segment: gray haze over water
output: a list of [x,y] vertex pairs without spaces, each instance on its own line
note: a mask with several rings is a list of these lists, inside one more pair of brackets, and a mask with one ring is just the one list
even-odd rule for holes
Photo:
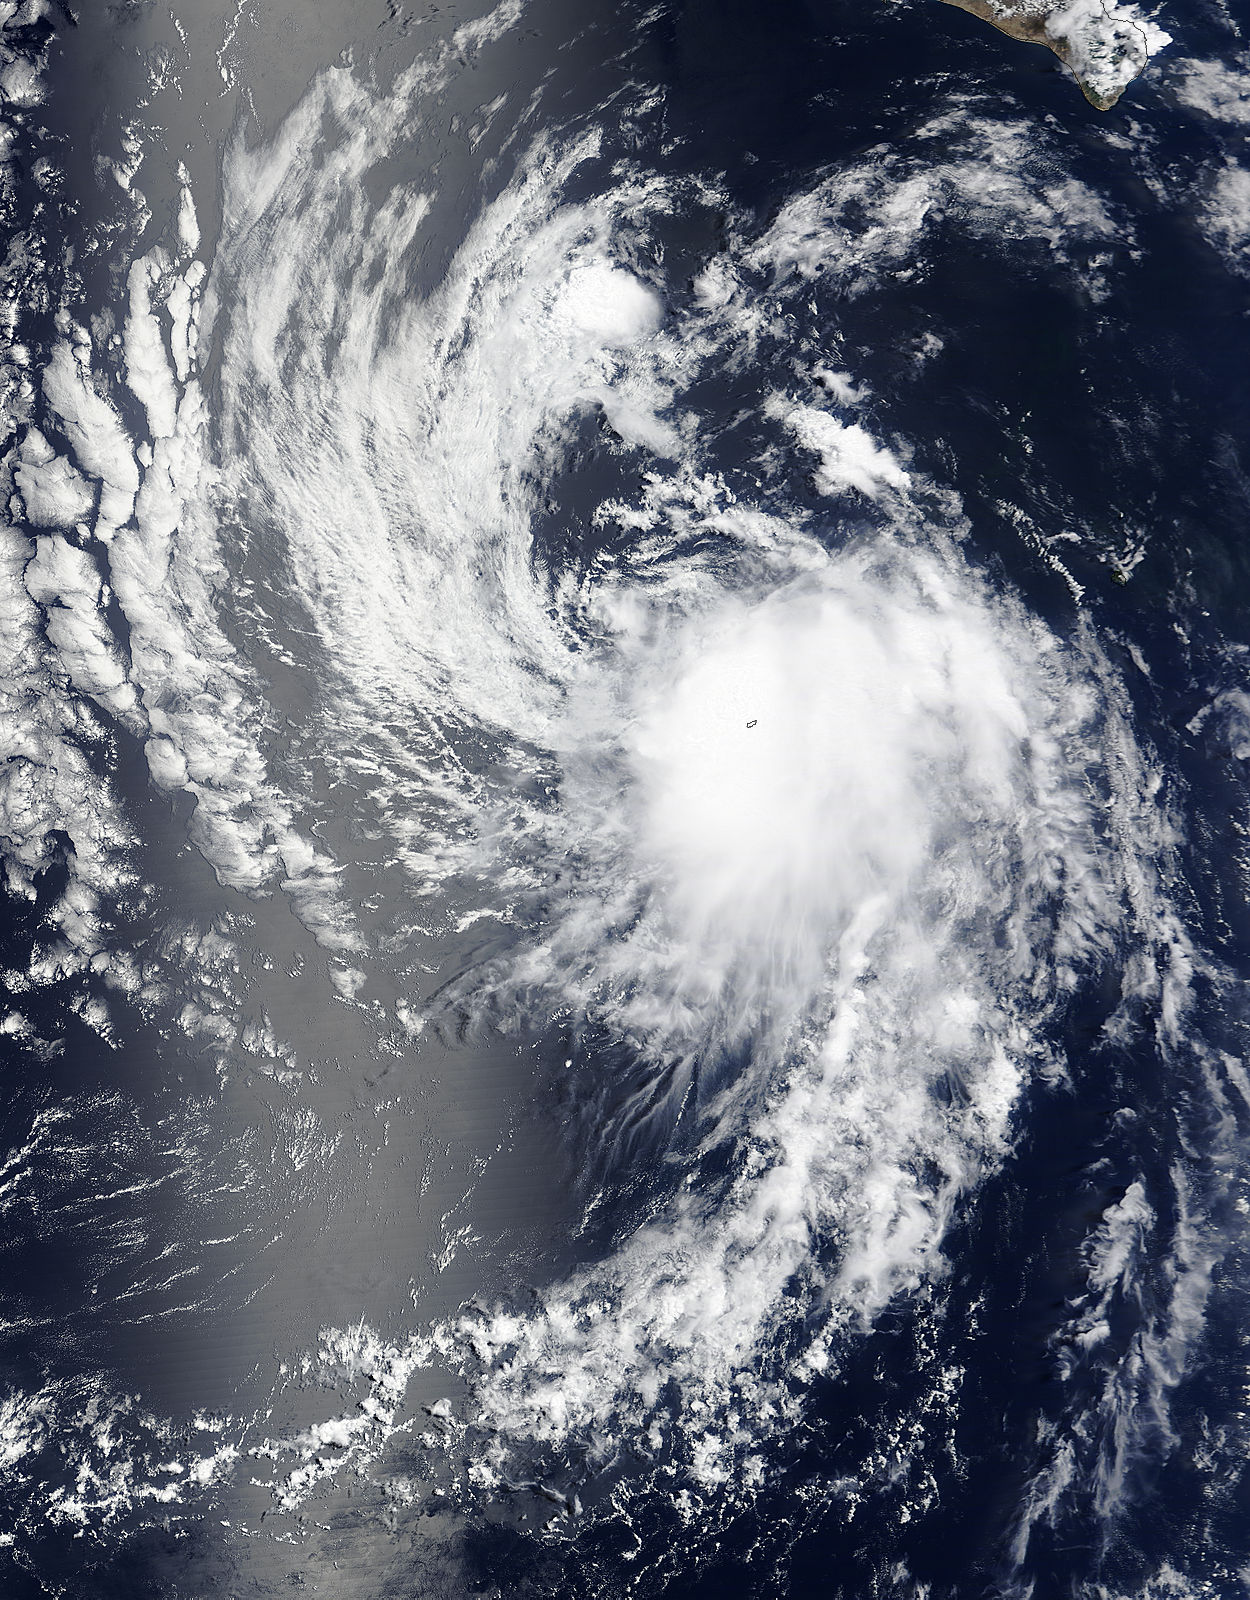
[[30,5],[5,22],[12,208],[1,842],[10,901],[2,1036],[13,1065],[0,1188],[7,1271],[0,1466],[14,1594],[656,1594],[1178,1597],[1242,1592],[1236,1384],[1244,1193],[1245,728],[1237,399],[1232,388],[1246,267],[1245,63],[1229,18],[1165,19],[1177,43],[1102,121],[1046,60],[940,8],[472,6],[103,5],[70,21]]

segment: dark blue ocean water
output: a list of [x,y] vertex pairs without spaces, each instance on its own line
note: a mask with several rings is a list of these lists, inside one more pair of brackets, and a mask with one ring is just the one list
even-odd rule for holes
[[[878,425],[913,446],[911,468],[959,495],[968,563],[1068,642],[1091,630],[1120,677],[1133,728],[1177,837],[1171,898],[1202,958],[1181,1045],[1169,1043],[1156,999],[1121,1005],[1129,947],[1083,975],[1048,1039],[1068,1076],[1029,1083],[1014,1113],[1015,1148],[956,1211],[939,1283],[895,1298],[870,1329],[846,1340],[837,1374],[812,1380],[793,1423],[765,1441],[765,1483],[748,1498],[710,1496],[692,1518],[626,1444],[598,1474],[571,1449],[542,1458],[546,1480],[578,1489],[584,1512],[534,1532],[527,1491],[470,1502],[450,1528],[410,1507],[383,1518],[337,1504],[315,1561],[257,1531],[255,1553],[221,1530],[232,1509],[134,1507],[97,1536],[41,1524],[39,1499],[66,1469],[63,1458],[9,1484],[21,1548],[0,1593],[108,1599],[315,1592],[347,1597],[442,1595],[741,1597],[1225,1597],[1245,1593],[1250,1515],[1243,1469],[1246,1277],[1241,1198],[1245,1106],[1210,1074],[1245,1051],[1247,793],[1238,706],[1250,633],[1247,283],[1202,235],[1195,196],[1226,156],[1225,134],[1180,106],[1164,71],[1132,86],[1113,113],[1095,114],[1049,54],[1007,41],[953,7],[708,3],[542,9],[482,71],[542,91],[531,131],[564,138],[592,121],[605,127],[604,149],[573,178],[565,198],[594,200],[624,162],[670,178],[716,173],[720,194],[649,222],[633,268],[662,276],[673,316],[694,304],[693,277],[726,240],[762,236],[787,203],[839,170],[876,162],[899,184],[957,144],[971,121],[1026,130],[1039,185],[1086,184],[1116,223],[1111,236],[1062,248],[1043,229],[975,227],[955,196],[911,258],[849,278],[744,279],[776,318],[740,369],[704,371],[692,394],[708,424],[704,467],[745,485],[774,440],[760,397],[786,386],[823,340],[872,397]],[[157,1412],[213,1403],[316,1330],[316,1295],[334,1296],[344,1235],[300,1235],[308,1198],[298,1185],[254,1216],[245,1190],[207,1208],[204,1192],[232,1181],[225,1151],[262,1104],[218,1093],[212,1069],[153,1006],[114,1004],[118,1049],[105,1048],[68,1009],[87,977],[20,1000],[50,1052],[6,1039],[0,1150],[28,1148],[41,1108],[68,1107],[78,1154],[29,1163],[22,1199],[2,1212],[3,1376],[17,1390],[64,1384],[58,1427],[70,1428],[77,1375],[102,1371]],[[629,1049],[559,1016],[501,1069],[532,1121],[528,1072],[549,1111],[571,1209],[602,1186],[610,1201],[589,1230],[567,1238],[549,1218],[544,1156],[525,1157],[512,1204],[533,1216],[511,1259],[482,1266],[483,1296],[617,1243],[685,1171],[714,1188],[725,1149],[696,1158],[688,1124],[601,1156],[590,1130],[612,1115],[597,1087],[630,1071]],[[140,834],[141,889],[116,910],[112,938],[139,948],[190,906],[206,925],[229,904],[186,842],[187,808],[148,785],[138,741],[115,723],[99,756]],[[587,572],[627,542],[584,515],[604,498],[637,492],[647,470],[591,415],[551,476],[534,533],[537,561],[555,572]],[[440,283],[474,215],[507,185],[518,157],[491,139],[476,156],[450,148],[412,292]],[[232,1270],[255,1274],[263,1251],[311,1251],[309,1307],[215,1344]],[[1091,1301],[1089,1239],[1135,1184],[1156,1214],[1086,1356],[1071,1330]],[[395,1189],[374,1215],[363,1165],[353,1250],[377,1255],[381,1302],[419,1254]],[[2,939],[16,998],[67,874],[54,858],[30,907],[11,906]],[[775,499],[801,508],[834,552],[877,525],[875,508],[824,499],[796,472]],[[230,1244],[191,1314],[168,1318],[161,1261],[193,1265],[208,1212]],[[1190,57],[1228,56],[1227,21],[1195,12],[1168,21]],[[1173,1297],[1188,1248],[1209,1253],[1210,1290],[1193,1333]],[[50,124],[74,126],[58,81],[89,69],[70,30],[51,68]],[[193,1099],[201,1108],[203,1159],[189,1160],[166,1126]],[[289,963],[312,945],[286,921],[263,934]],[[364,1048],[351,1023],[322,1052],[359,1066]],[[657,93],[653,110],[613,123],[641,84]],[[783,1372],[805,1334],[795,1326],[766,1361]],[[1027,1516],[1065,1461],[1050,1516]],[[567,1050],[577,1049],[578,1070],[544,1101]],[[139,1312],[113,1298],[123,1283],[139,1286]],[[458,947],[438,977],[451,984],[466,954]],[[455,1051],[489,1055],[479,1034]]]

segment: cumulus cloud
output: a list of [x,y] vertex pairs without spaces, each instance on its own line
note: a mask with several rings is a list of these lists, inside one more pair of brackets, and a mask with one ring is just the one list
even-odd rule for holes
[[924,271],[920,242],[943,228],[958,228],[970,235],[1035,240],[1068,269],[1082,275],[1090,289],[1101,292],[1100,271],[1088,259],[1111,242],[1131,242],[1127,222],[1113,216],[1103,198],[1089,186],[1057,171],[1044,139],[1033,127],[999,118],[989,119],[966,107],[939,114],[920,128],[911,142],[873,150],[862,162],[841,166],[820,183],[789,200],[746,255],[748,263],[779,275],[831,276],[853,293],[869,292],[882,272],[904,264],[909,272]]
[[48,404],[56,416],[83,471],[100,482],[100,497],[95,532],[106,540],[131,517],[140,480],[131,442],[113,406],[91,386],[85,367],[68,342],[62,339],[54,346],[43,373],[43,388]]
[[28,521],[36,527],[57,527],[67,529],[90,517],[95,505],[95,490],[66,458],[57,455],[42,433],[34,427],[28,429],[23,441],[14,475]]
[[1141,72],[1151,57],[1172,43],[1171,36],[1134,5],[1106,4],[1106,0],[1072,0],[1046,12],[1044,26],[1047,36],[1066,45],[1068,63],[1078,78],[1101,101],[1113,102],[1127,85]]
[[828,413],[809,407],[799,407],[788,413],[787,422],[799,444],[819,457],[815,478],[819,492],[831,495],[850,488],[874,499],[884,487],[902,490],[908,487],[910,479],[889,448],[881,447],[860,424],[844,424]]
[[1216,176],[1208,191],[1199,213],[1203,231],[1236,272],[1250,271],[1250,170],[1230,160]]
[[[925,493],[890,428],[782,396],[749,418],[765,442],[749,476],[728,485],[701,452],[697,388],[762,338],[759,281],[789,316],[826,271],[849,293],[871,291],[883,271],[924,269],[924,240],[939,227],[1051,249],[1071,270],[1128,236],[1097,193],[1066,176],[1033,130],[950,110],[897,153],[873,151],[797,193],[763,232],[702,265],[689,309],[662,284],[646,230],[696,191],[622,169],[588,198],[582,180],[600,137],[539,140],[468,229],[440,284],[417,296],[410,276],[431,201],[378,169],[439,78],[427,64],[382,93],[342,67],[322,75],[271,143],[232,147],[223,180],[223,235],[211,273],[154,254],[132,264],[122,356],[149,435],[134,449],[82,339],[54,348],[43,391],[78,465],[59,470],[31,443],[32,500],[98,483],[100,551],[56,534],[6,545],[35,694],[56,670],[143,735],[152,781],[194,797],[192,836],[224,883],[253,895],[278,886],[336,959],[330,979],[345,1004],[369,993],[361,940],[309,815],[359,806],[388,838],[388,875],[467,927],[489,917],[492,938],[429,1010],[460,1023],[559,1019],[577,1041],[609,1039],[621,1070],[596,1133],[608,1158],[684,1140],[710,1175],[688,1185],[658,1172],[651,1208],[604,1253],[515,1306],[476,1307],[387,1348],[364,1327],[330,1339],[324,1360],[366,1387],[365,1403],[256,1449],[302,1460],[280,1491],[293,1506],[328,1472],[321,1451],[358,1461],[387,1435],[415,1365],[437,1361],[460,1381],[477,1428],[476,1482],[490,1484],[537,1445],[600,1463],[627,1442],[643,1453],[668,1449],[705,1488],[758,1472],[746,1450],[794,1417],[798,1391],[897,1296],[939,1277],[951,1219],[1009,1152],[1022,1089],[1053,1062],[1053,1025],[1073,989],[1125,944],[1142,954],[1126,993],[1153,994],[1173,1027],[1184,1010],[1187,954],[1163,889],[1168,841],[1107,660],[1079,625],[1062,640],[963,558],[951,498]],[[543,544],[569,451],[596,415],[640,491],[598,509],[613,548],[581,569]],[[37,775],[4,799],[16,880],[29,886],[53,803],[44,769],[63,752],[12,690]],[[67,947],[88,951],[113,812],[86,790],[72,822],[83,860],[64,911]],[[285,634],[240,581],[218,512],[252,505]],[[221,348],[220,413],[211,426],[196,361],[200,293]],[[297,1171],[334,1147],[314,1117],[277,1118],[285,1161]],[[860,494],[856,536],[793,485],[812,473],[821,495]],[[281,706],[260,665],[267,649],[317,704]],[[193,1037],[235,1037],[211,1006],[188,1002],[179,1023]],[[852,373],[822,369],[828,406],[862,402]],[[212,1478],[214,1456],[196,1454],[155,1489]],[[126,652],[108,632],[104,575],[125,619]],[[195,246],[184,206],[179,261]],[[242,1047],[271,1049],[260,1025]]]
[[1180,101],[1216,121],[1236,125],[1250,123],[1250,58],[1244,55],[1230,60],[1193,60],[1177,63],[1169,80],[1176,96]]
[[[233,150],[224,182],[225,233],[208,291],[220,330],[224,490],[264,506],[324,684],[326,762],[365,772],[401,868],[438,902],[494,921],[489,950],[439,997],[457,1023],[561,1017],[577,1037],[614,1040],[622,1077],[601,1088],[603,1151],[658,1150],[676,1128],[721,1176],[667,1189],[607,1254],[518,1309],[499,1305],[422,1330],[353,1371],[389,1416],[414,1365],[439,1360],[468,1383],[485,1481],[539,1443],[596,1460],[620,1447],[671,1448],[706,1486],[744,1470],[743,1453],[712,1427],[733,1414],[762,1438],[787,1415],[794,1391],[897,1295],[941,1273],[943,1238],[964,1199],[1007,1155],[1022,1086],[1052,1062],[1049,1029],[1069,994],[1125,940],[1156,944],[1174,1015],[1184,1007],[1183,941],[1160,907],[1164,829],[1139,807],[1151,778],[1120,717],[1113,673],[1087,636],[1064,643],[964,563],[949,510],[921,517],[903,446],[836,412],[865,398],[849,373],[829,371],[824,408],[782,396],[751,418],[765,438],[754,492],[704,468],[693,388],[767,335],[758,282],[790,313],[824,272],[848,292],[871,292],[884,271],[924,271],[926,240],[940,227],[1045,250],[1097,288],[1095,260],[1130,236],[1097,192],[1069,177],[1035,129],[951,108],[900,151],[871,151],[795,195],[765,230],[694,273],[694,307],[679,311],[645,267],[638,232],[685,199],[659,178],[622,174],[589,200],[576,182],[600,140],[539,141],[467,231],[441,285],[414,298],[407,267],[429,215],[424,195],[370,180],[414,102],[407,82],[381,96],[341,70],[324,75],[269,146]],[[647,485],[638,497],[599,508],[616,552],[584,574],[547,559],[538,536],[572,441],[597,409]],[[788,486],[813,469],[822,495],[856,492],[870,503],[857,542]],[[334,1437],[355,1458],[389,1426],[373,1413]],[[308,151],[327,118],[351,133],[315,161]],[[802,1345],[784,1372],[769,1363],[784,1328]],[[318,1474],[281,1488],[296,1501]]]

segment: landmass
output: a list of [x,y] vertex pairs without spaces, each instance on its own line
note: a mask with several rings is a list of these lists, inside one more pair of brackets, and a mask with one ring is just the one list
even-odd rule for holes
[[1021,0],[1013,5],[996,0],[946,0],[996,27],[1013,38],[1046,46],[1071,70],[1088,102],[1103,112],[1114,106],[1127,86],[1140,74],[1151,57],[1171,42],[1171,37],[1132,5],[1118,4],[1111,0],[1070,0],[1066,4],[1048,0]]

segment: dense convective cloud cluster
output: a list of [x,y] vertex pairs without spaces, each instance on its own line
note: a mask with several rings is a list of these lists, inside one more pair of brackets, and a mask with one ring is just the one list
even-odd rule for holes
[[[289,1506],[346,1461],[374,1455],[400,1424],[408,1377],[427,1366],[461,1380],[474,1484],[508,1482],[544,1451],[583,1472],[632,1446],[707,1490],[751,1487],[805,1391],[900,1293],[941,1279],[950,1221],[1010,1152],[1031,1082],[1063,1080],[1056,1025],[1091,973],[1113,971],[1122,1023],[1147,996],[1160,1012],[1159,1049],[1182,1050],[1194,956],[1171,897],[1174,837],[1117,675],[1086,621],[1062,637],[968,558],[959,499],[924,473],[860,377],[826,358],[807,300],[817,278],[869,295],[885,271],[918,270],[943,229],[1045,252],[1096,298],[1127,228],[1021,124],[954,105],[897,150],[879,150],[805,185],[765,228],[738,217],[690,284],[667,281],[645,242],[677,207],[724,201],[713,177],[674,178],[612,158],[598,129],[518,136],[514,175],[476,211],[439,281],[416,288],[414,260],[438,196],[379,176],[456,57],[420,62],[384,94],[344,66],[323,73],[272,142],[228,153],[221,240],[202,255],[188,189],[178,237],[132,262],[117,344],[64,310],[31,387],[10,470],[22,516],[5,533],[8,694],[19,748],[4,780],[3,847],[10,888],[32,892],[55,829],[69,837],[70,871],[45,969],[57,977],[116,961],[100,912],[133,877],[129,823],[91,751],[128,738],[159,792],[193,798],[192,838],[224,885],[251,895],[285,893],[351,993],[376,960],[342,886],[354,868],[318,838],[324,820],[349,812],[385,841],[386,869],[439,930],[489,924],[485,953],[438,996],[430,1021],[568,1023],[582,1076],[628,1061],[595,1136],[613,1173],[642,1148],[683,1154],[615,1246],[518,1308],[483,1307],[387,1344],[365,1327],[324,1335],[321,1368],[361,1392],[354,1410],[263,1446]],[[718,420],[695,395],[711,374],[760,371],[750,459],[736,475],[717,463]],[[1161,1429],[1211,1266],[1191,1239],[1175,1258],[1184,1328],[1143,1381]],[[1092,1297],[1114,1293],[1120,1244],[1154,1223],[1143,1192],[1100,1217],[1086,1255]],[[616,488],[591,503],[561,502],[563,475],[586,427],[603,425]],[[479,50],[515,19],[506,7],[454,45]],[[549,535],[553,504],[585,553],[574,558]],[[1045,1479],[1023,1524],[1045,1517],[1060,1489]],[[205,1483],[235,1459],[205,1454]],[[202,370],[218,359],[214,416]]]
[[[414,879],[504,930],[441,1002],[470,1021],[569,1016],[583,1039],[615,1039],[634,1063],[596,1134],[622,1161],[683,1131],[695,1182],[673,1184],[612,1252],[520,1309],[479,1312],[390,1345],[365,1328],[327,1333],[320,1359],[328,1382],[360,1385],[362,1409],[324,1424],[352,1460],[400,1424],[410,1374],[440,1364],[470,1384],[464,1417],[478,1484],[523,1478],[539,1458],[607,1464],[625,1443],[710,1487],[752,1484],[804,1386],[900,1292],[942,1274],[944,1233],[961,1203],[1008,1154],[1030,1077],[1063,1075],[1053,1025],[1084,978],[1128,946],[1142,953],[1122,973],[1125,1006],[1163,997],[1178,1046],[1192,954],[1163,885],[1172,841],[1114,674],[1087,629],[1063,642],[964,560],[959,503],[913,468],[907,443],[879,431],[865,387],[800,342],[784,379],[765,356],[816,275],[867,294],[879,270],[917,258],[932,230],[1009,231],[1027,248],[1049,248],[1097,296],[1116,227],[1105,205],[1012,126],[953,114],[795,197],[773,224],[706,262],[688,290],[646,266],[641,242],[669,211],[715,191],[626,166],[585,200],[586,174],[602,172],[600,136],[536,140],[505,190],[480,212],[436,288],[414,297],[408,278],[431,198],[399,185],[371,203],[363,180],[409,118],[409,84],[381,102],[347,70],[326,74],[271,148],[235,152],[227,172],[227,230],[214,275],[232,492],[264,506],[269,535],[317,643],[341,763],[367,760],[386,774],[377,814]],[[579,512],[606,552],[586,563],[551,561],[540,532],[549,498],[588,415],[600,415],[643,485]],[[755,420],[766,439],[749,493],[710,466],[715,421],[686,397],[700,377],[757,363],[770,372]],[[277,1461],[309,1458],[278,1483],[292,1504],[327,1470],[319,1430],[267,1446]]]

